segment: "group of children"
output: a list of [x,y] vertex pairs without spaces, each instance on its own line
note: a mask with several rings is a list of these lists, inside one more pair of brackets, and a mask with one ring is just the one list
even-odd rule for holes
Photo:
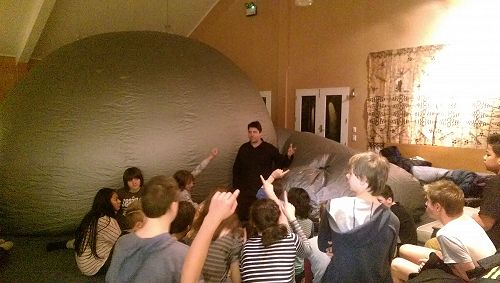
[[[315,276],[314,282],[397,282],[409,280],[410,274],[420,272],[417,263],[426,261],[432,251],[416,246],[416,229],[412,218],[394,199],[393,193],[386,184],[390,165],[384,157],[372,152],[356,154],[349,160],[346,177],[353,196],[331,199],[321,210],[318,238],[311,238],[313,229],[312,221],[308,219],[311,207],[308,192],[297,187],[283,192],[275,181],[288,172],[277,168],[267,179],[261,176],[262,187],[250,209],[250,221],[243,227],[235,213],[239,191],[222,187],[215,189],[199,206],[190,199],[195,177],[219,152],[215,148],[195,171],[178,171],[173,177],[157,176],[145,184],[139,168],[128,168],[123,175],[124,188],[117,192],[104,188],[97,193],[90,211],[85,216],[76,232],[75,244],[76,262],[84,275],[106,274],[107,282],[197,282],[202,279],[206,282],[223,282],[229,278],[233,282],[302,282],[305,271],[303,259],[307,259]],[[463,279],[468,279],[466,272],[477,266],[477,260],[495,254],[495,247],[482,228],[468,216],[463,215],[463,192],[451,182],[439,181],[425,187],[428,213],[445,224],[437,236],[442,251],[436,253],[451,267],[450,272]]]

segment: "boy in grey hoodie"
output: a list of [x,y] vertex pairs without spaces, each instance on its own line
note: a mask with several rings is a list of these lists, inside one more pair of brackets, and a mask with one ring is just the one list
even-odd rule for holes
[[179,242],[169,234],[171,222],[175,219],[178,209],[178,201],[179,189],[176,182],[172,177],[155,176],[146,185],[141,199],[143,211],[146,219],[143,227],[137,231],[121,237],[116,243],[110,266],[106,275],[106,282],[179,282],[183,263],[189,247]]
[[354,155],[349,161],[348,170],[346,175],[349,186],[354,195],[353,197],[342,197],[333,199],[328,202],[326,209],[321,218],[318,239],[318,246],[321,251],[325,251],[332,244],[333,255],[330,262],[323,275],[322,282],[382,282],[391,283],[390,264],[394,254],[399,230],[399,221],[389,208],[381,204],[375,196],[385,185],[389,170],[389,162],[383,157],[371,151]]

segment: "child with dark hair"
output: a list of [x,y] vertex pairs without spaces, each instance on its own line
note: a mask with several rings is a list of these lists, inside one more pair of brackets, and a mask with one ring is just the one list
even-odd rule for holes
[[173,222],[171,224],[170,229],[170,233],[174,237],[179,241],[185,243],[185,237],[187,233],[190,229],[196,212],[196,210],[190,202],[186,201],[180,201],[178,210],[177,215]]
[[[261,176],[265,191],[269,198],[255,201],[250,208],[250,224],[257,230],[257,235],[250,237],[244,245],[241,254],[241,264],[240,268],[243,282],[250,282],[256,281],[261,282],[294,282],[294,264],[296,255],[303,258],[311,255],[311,249],[308,241],[296,219],[294,206],[288,202],[286,191],[284,194],[284,201],[283,203],[275,196],[272,183]],[[289,223],[296,233],[289,232]]]
[[[295,208],[295,213],[298,222],[304,233],[307,238],[311,238],[313,229],[313,222],[309,218],[310,213],[311,209],[311,200],[309,194],[303,189],[294,187],[289,190],[288,195],[288,200]],[[302,278],[304,278],[304,259],[296,256],[295,269],[295,282],[301,282]]]
[[392,190],[390,186],[386,184],[384,188],[380,191],[380,195],[376,197],[382,204],[390,208],[393,213],[398,217],[400,223],[399,236],[398,246],[405,244],[410,244],[417,245],[417,239],[416,226],[412,217],[407,211],[405,207],[394,201],[394,195]]
[[241,190],[238,201],[238,216],[241,221],[247,222],[249,218],[249,209],[251,205],[256,199],[257,190],[260,186],[260,182],[259,175],[269,176],[275,168],[287,168],[291,164],[296,148],[290,143],[286,154],[280,154],[279,150],[273,145],[263,140],[263,136],[262,127],[259,121],[253,121],[247,125],[248,135],[248,142],[241,145],[233,164],[233,178],[232,187]]
[[[284,191],[284,187],[282,181],[283,176],[289,172],[289,170],[284,171],[284,170],[278,168],[273,171],[268,178],[267,181],[273,185],[273,190],[278,199],[282,197]],[[259,199],[265,199],[269,197],[266,193],[264,186],[261,186],[258,190],[256,194],[256,198]]]
[[487,144],[486,153],[483,158],[485,168],[496,175],[489,178],[484,189],[480,206],[480,210],[478,214],[473,216],[476,221],[486,232],[498,250],[500,247],[500,202],[498,201],[500,198],[500,134],[494,133],[487,137]]
[[139,168],[135,167],[130,167],[125,170],[123,174],[123,187],[117,191],[118,196],[121,201],[121,207],[119,213],[118,212],[117,217],[121,230],[126,231],[132,229],[132,224],[128,222],[125,216],[127,207],[135,201],[140,200],[143,192],[142,187],[144,182],[144,178],[142,172]]
[[97,193],[95,197],[90,211],[85,215],[75,233],[75,257],[77,265],[80,270],[84,275],[91,276],[105,273],[111,261],[111,252],[121,233],[120,227],[115,219],[116,214],[120,208],[120,201],[116,192],[112,189],[106,188],[102,188]]
[[179,201],[189,201],[196,209],[199,205],[193,201],[191,197],[192,192],[195,184],[195,177],[199,175],[207,166],[211,161],[213,159],[217,156],[219,152],[217,148],[213,148],[210,153],[194,170],[190,171],[184,170],[180,170],[174,173],[173,178],[177,181],[180,191]]
[[[273,183],[273,189],[275,194],[279,199],[283,194],[284,190],[283,186],[282,179],[278,179],[271,183]],[[265,192],[262,186],[257,192],[256,197],[258,199],[267,199],[268,197]],[[283,171],[280,169],[276,169],[275,172],[279,170],[279,171]]]
[[[114,192],[116,193],[121,204],[119,210],[113,217],[118,223],[122,232],[127,233],[133,230],[136,222],[133,218],[127,216],[127,209],[129,205],[140,200],[142,193],[142,186],[144,179],[141,170],[136,167],[130,167],[125,170],[122,177],[123,183],[123,187]],[[75,249],[75,239],[61,241],[51,242],[47,244],[46,249],[48,252],[61,249]]]

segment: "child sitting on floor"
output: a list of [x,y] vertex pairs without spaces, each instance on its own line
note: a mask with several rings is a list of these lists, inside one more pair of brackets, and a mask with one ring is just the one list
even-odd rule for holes
[[[308,241],[296,219],[294,206],[288,202],[286,192],[284,192],[284,202],[282,203],[275,194],[270,179],[266,180],[261,176],[265,192],[269,199],[260,199],[254,202],[250,209],[250,223],[257,232],[257,235],[251,235],[244,245],[241,254],[241,263],[240,267],[242,280],[245,282],[251,282],[255,281],[264,282],[294,282],[294,264],[296,255],[303,258],[311,255],[311,249]],[[292,226],[294,233],[289,232],[289,225]]]
[[196,210],[192,203],[187,201],[180,201],[178,210],[175,220],[171,223],[170,230],[170,234],[177,239],[177,241],[187,244],[186,239],[186,235],[192,226],[193,220],[195,216]]
[[[237,215],[233,214],[220,223],[215,232],[211,241],[205,263],[202,270],[202,273],[205,283],[225,282],[229,276],[232,283],[241,282],[239,263],[239,259],[242,243],[242,234],[240,224]],[[218,192],[226,192],[229,190],[224,187],[218,187],[207,197],[200,207],[191,229],[188,234],[188,238],[192,241],[198,233],[209,211],[212,197]]]
[[198,203],[194,202],[191,197],[192,192],[195,184],[195,177],[201,173],[211,161],[213,159],[217,156],[219,152],[217,148],[213,148],[207,158],[206,158],[193,170],[191,172],[186,170],[179,170],[173,174],[173,178],[177,181],[180,191],[179,197],[179,201],[187,201],[191,203],[195,208],[198,208]]
[[125,213],[125,217],[128,224],[128,225],[132,228],[126,231],[121,231],[125,234],[126,233],[134,232],[141,228],[143,226],[144,222],[145,216],[142,210],[142,205],[140,200],[135,200],[126,208]]
[[90,211],[85,215],[75,233],[75,257],[77,265],[81,272],[87,276],[91,276],[105,273],[111,261],[111,253],[116,242],[121,234],[120,228],[115,218],[121,203],[115,190],[108,188],[102,188],[97,193],[95,197]]
[[[445,265],[441,268],[447,272],[457,276],[464,280],[470,281],[466,272],[471,270],[478,266],[478,261],[486,257],[493,255],[496,251],[495,247],[481,226],[469,216],[463,213],[464,201],[464,193],[457,185],[450,181],[444,180],[440,180],[424,186],[427,200],[426,205],[426,212],[433,218],[440,221],[444,226],[437,232],[437,239],[441,248],[441,252],[431,249],[419,246],[411,245],[403,245],[400,249],[400,257],[393,260],[392,265],[392,270],[393,282],[403,282],[408,280],[410,273],[418,273],[420,269],[419,263],[425,262],[430,258],[430,254],[434,253],[440,258]],[[432,260],[438,264],[438,258]],[[441,278],[434,278],[438,280]]]
[[392,190],[389,185],[385,185],[385,187],[381,190],[380,195],[376,197],[382,204],[390,208],[393,213],[398,217],[400,224],[399,237],[398,246],[405,244],[410,244],[417,245],[417,239],[416,226],[412,217],[407,211],[405,207],[394,201],[394,195]]
[[[295,212],[298,222],[307,238],[311,238],[313,229],[313,222],[309,219],[309,215],[311,210],[311,200],[309,195],[303,188],[293,188],[289,189],[288,196],[288,200],[295,208]],[[296,256],[295,269],[295,281],[300,283],[304,277],[304,259]]]

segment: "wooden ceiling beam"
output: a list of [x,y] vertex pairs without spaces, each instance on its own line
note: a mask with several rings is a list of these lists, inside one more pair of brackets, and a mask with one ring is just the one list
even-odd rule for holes
[[19,45],[17,49],[16,63],[27,63],[30,59],[33,52],[38,42],[56,1],[57,0],[32,0],[37,2],[33,7],[34,7],[31,12],[31,16],[26,23],[23,35]]

